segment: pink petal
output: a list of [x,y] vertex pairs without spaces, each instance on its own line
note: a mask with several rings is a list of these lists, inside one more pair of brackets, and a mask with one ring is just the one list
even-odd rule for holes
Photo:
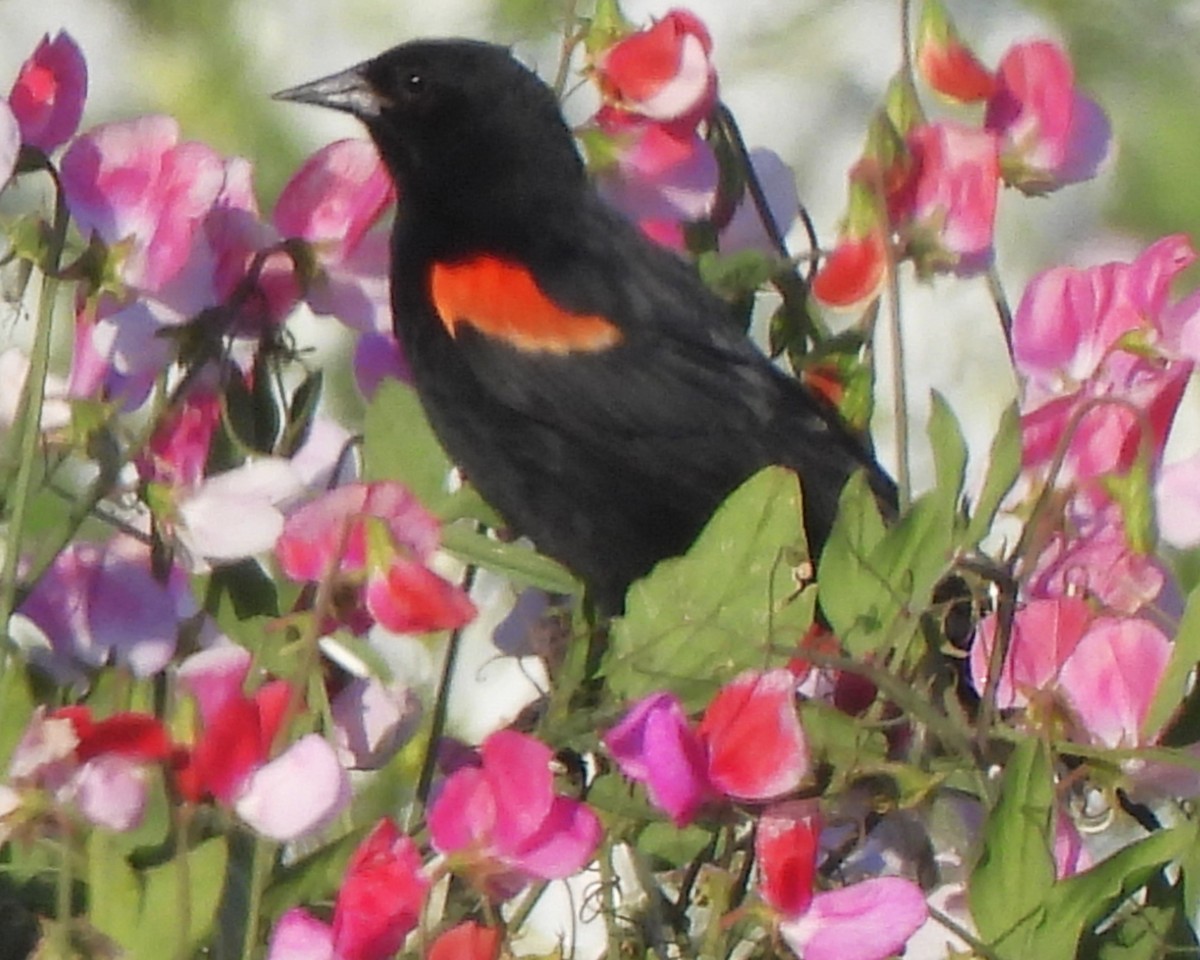
[[821,265],[812,285],[813,294],[822,303],[834,309],[845,310],[854,309],[878,297],[887,276],[888,258],[886,241],[880,233],[873,231],[862,237],[844,236],[839,239],[834,249]]
[[184,689],[196,698],[202,720],[205,726],[210,726],[223,706],[230,700],[243,695],[243,685],[248,674],[252,659],[248,650],[234,643],[223,643],[191,655],[179,667],[176,674],[178,681]]
[[477,843],[489,840],[496,821],[496,802],[489,783],[478,767],[463,767],[451,774],[443,783],[431,805],[428,818],[431,843],[440,853],[451,854],[465,850]]
[[139,825],[143,817],[147,795],[146,777],[142,763],[135,759],[115,754],[107,754],[90,759],[76,773],[71,786],[72,799],[82,814],[93,823],[117,831],[128,831]]
[[330,925],[314,917],[302,908],[295,907],[288,910],[281,916],[272,933],[268,947],[267,960],[335,960],[332,929]]
[[511,730],[500,730],[490,735],[481,746],[483,770],[495,802],[497,820],[494,834],[498,848],[504,851],[516,847],[542,828],[555,802],[551,766],[553,754],[549,747],[533,737]]
[[366,139],[346,139],[329,144],[312,155],[285,186],[279,197],[273,214],[274,224],[283,236],[302,238],[312,243],[336,243],[335,261],[343,260],[357,245],[361,237],[395,198],[392,184],[373,144]]
[[1169,659],[1171,647],[1169,639],[1150,621],[1131,618],[1100,617],[1092,624],[1063,665],[1060,676],[1061,689],[1081,725],[1093,743],[1113,748],[1140,746],[1153,741],[1157,730],[1148,739],[1142,735],[1142,726]]
[[323,264],[323,270],[312,281],[306,293],[306,300],[315,313],[332,316],[352,329],[364,334],[391,334],[392,322],[387,268],[389,261],[389,234],[381,229],[364,235],[358,245],[341,260]]
[[668,814],[677,826],[685,825],[693,819],[697,810],[709,795],[704,747],[689,726],[680,702],[670,693],[658,693],[644,698],[628,711],[624,718],[604,736],[603,743],[626,777],[646,785],[651,800]]
[[[1008,649],[997,688],[996,703],[1002,709],[1027,706],[1030,693],[1057,685],[1065,660],[1076,650],[1091,618],[1091,611],[1086,602],[1080,598],[1065,596],[1059,598],[1032,601],[1017,611],[1014,617]],[[979,625],[971,649],[969,663],[973,687],[981,694],[986,687],[997,622],[996,615],[989,615]]]
[[925,922],[928,912],[923,894],[917,885],[907,879],[883,876],[836,890],[816,894],[808,911],[799,918],[782,922],[779,932],[795,953],[806,960],[883,960],[901,952],[908,939]]
[[760,890],[766,903],[784,917],[799,917],[807,910],[813,898],[820,828],[820,819],[814,802],[792,801],[771,806],[760,817],[755,836],[755,848],[761,875]]
[[276,758],[256,770],[251,776],[234,805],[239,817],[260,834],[279,841],[290,841],[319,830],[341,813],[350,802],[350,783],[331,745],[318,734],[309,734],[302,737]]
[[601,823],[591,809],[579,801],[564,797],[556,797],[539,830],[523,842],[519,848],[509,854],[508,861],[525,873],[543,879],[562,879],[578,873],[593,859],[602,835]]
[[[87,93],[87,66],[81,50],[67,31],[60,31],[53,40],[46,34],[31,56],[21,67],[9,97],[9,104],[20,124],[22,142],[49,153],[71,138],[78,127]],[[6,178],[0,175],[0,184]]]
[[355,678],[340,691],[329,706],[334,725],[334,733],[340,759],[346,766],[361,769],[376,769],[392,757],[414,734],[422,716],[421,701],[410,689],[398,684],[386,685],[374,678]]
[[1200,452],[1185,460],[1167,465],[1160,472],[1155,491],[1155,508],[1159,523],[1159,531],[1164,541],[1179,549],[1189,549],[1200,544]]
[[723,687],[708,707],[697,731],[708,750],[708,778],[715,788],[736,799],[747,800],[768,800],[796,789],[807,772],[809,764],[808,747],[795,709],[795,679],[787,669],[764,672],[748,671]]
[[478,612],[466,593],[421,564],[398,556],[385,570],[373,570],[368,580],[365,593],[366,606],[372,617],[385,628],[396,633],[424,633],[438,630],[457,629],[472,621]]

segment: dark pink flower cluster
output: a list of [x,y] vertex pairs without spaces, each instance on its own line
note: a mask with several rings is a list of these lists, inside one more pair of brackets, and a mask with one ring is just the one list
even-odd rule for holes
[[690,724],[680,702],[670,693],[653,694],[638,702],[604,737],[605,746],[627,778],[644,785],[650,800],[681,826],[691,822],[704,810],[713,811],[732,802],[764,805],[756,820],[756,851],[760,873],[760,894],[777,919],[780,934],[798,956],[822,960],[881,960],[896,953],[927,918],[923,891],[909,880],[888,876],[830,891],[816,890],[820,821],[815,803],[790,800],[809,773],[810,757],[796,708],[796,677],[787,669],[766,672],[749,671],[723,687],[711,701],[697,727]]
[[982,124],[927,120],[905,81],[894,83],[890,100],[878,117],[864,154],[850,174],[850,207],[839,241],[813,282],[815,295],[829,306],[845,308],[863,305],[880,294],[890,263],[910,258],[921,275],[950,271],[961,275],[977,273],[991,265],[998,193],[1002,182],[1030,195],[1043,193],[1093,177],[1109,151],[1110,129],[1102,109],[1076,88],[1070,61],[1057,45],[1040,40],[1015,44],[1004,55],[994,73],[986,69],[962,41],[940,2],[923,3],[915,60],[919,73],[935,92],[956,102],[983,106]]
[[[691,12],[675,8],[644,30],[630,32],[627,26],[620,38],[592,52],[592,70],[605,102],[583,131],[583,141],[602,194],[655,241],[678,250],[685,249],[685,225],[717,216],[722,252],[756,247],[775,253],[775,248],[747,198],[730,211],[716,211],[720,174],[717,158],[700,128],[711,121],[717,103],[718,79],[712,60],[712,40],[704,23]],[[798,202],[792,171],[771,151],[758,150],[751,155],[754,173],[762,182],[778,228],[784,233],[797,216]]]

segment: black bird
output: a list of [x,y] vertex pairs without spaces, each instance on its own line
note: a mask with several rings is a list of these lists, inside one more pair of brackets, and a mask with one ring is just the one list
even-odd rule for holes
[[406,43],[350,69],[276,95],[351,113],[364,123],[398,188],[399,204],[391,247],[391,294],[396,335],[405,349],[426,414],[448,452],[509,524],[584,580],[601,612],[620,612],[628,585],[664,558],[684,551],[728,493],[760,468],[777,463],[794,469],[802,479],[807,534],[815,558],[829,533],[840,491],[853,471],[864,467],[882,504],[895,503],[893,482],[831,410],[773,364],[738,330],[725,303],[706,288],[691,265],[650,241],[596,195],[552,90],[501,46],[450,38]]

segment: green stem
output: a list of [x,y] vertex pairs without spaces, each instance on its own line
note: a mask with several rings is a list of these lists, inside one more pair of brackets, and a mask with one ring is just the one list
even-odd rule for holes
[[1015,359],[1013,337],[1013,315],[994,263],[988,270],[986,276],[989,292],[996,310],[1010,360],[1015,364]]
[[253,960],[257,952],[257,936],[261,921],[263,895],[266,879],[270,872],[274,843],[264,838],[255,836],[252,852],[250,884],[248,892],[247,915],[242,947],[241,960]]
[[8,628],[10,618],[17,605],[17,570],[21,552],[21,543],[32,499],[46,381],[48,376],[54,314],[59,282],[57,277],[70,217],[58,178],[51,169],[56,189],[52,234],[48,259],[44,266],[35,337],[18,417],[18,470],[14,489],[10,498],[13,510],[0,579],[0,627],[4,635],[0,648],[0,674],[4,671],[12,645]]
[[891,369],[893,385],[893,410],[897,465],[896,477],[899,508],[903,512],[911,502],[911,483],[909,421],[905,367],[905,352],[902,328],[901,295],[897,267],[893,259],[889,272],[890,292],[888,314],[888,323],[891,342]]

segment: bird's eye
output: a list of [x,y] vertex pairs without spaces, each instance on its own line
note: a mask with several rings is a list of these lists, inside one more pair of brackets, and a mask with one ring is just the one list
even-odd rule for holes
[[425,76],[420,72],[415,70],[411,70],[402,76],[401,87],[404,94],[411,98],[419,97],[425,89],[426,85]]

